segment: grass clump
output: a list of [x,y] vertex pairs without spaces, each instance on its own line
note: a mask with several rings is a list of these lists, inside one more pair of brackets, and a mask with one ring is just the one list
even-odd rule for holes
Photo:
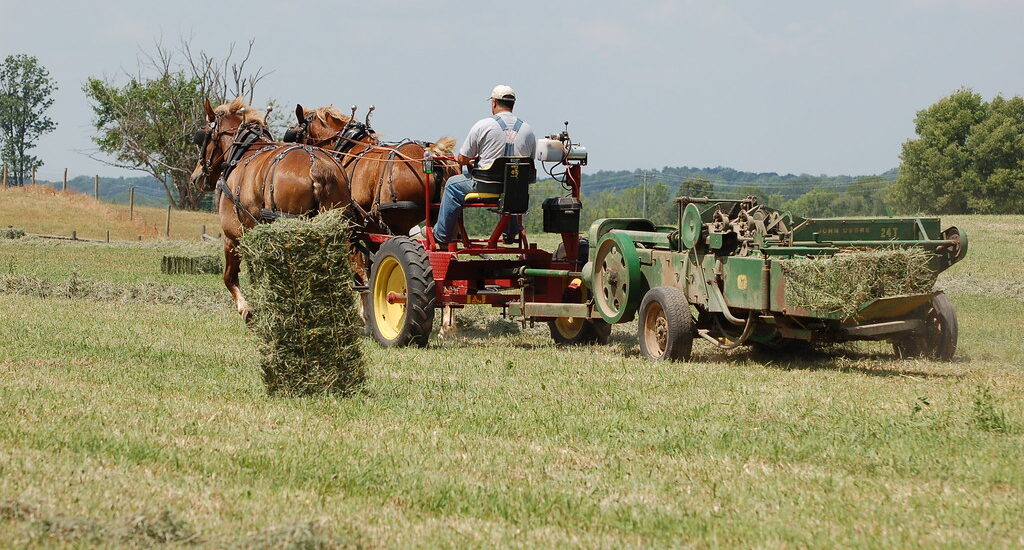
[[883,297],[931,292],[938,274],[928,266],[932,254],[921,248],[913,247],[847,252],[839,253],[832,257],[800,258],[783,261],[782,270],[786,278],[786,300],[792,305],[817,312],[840,313],[845,317],[853,315],[864,302]]
[[352,283],[353,279],[348,257],[347,224],[340,211],[329,211],[312,219],[293,218],[255,227],[244,235],[240,247],[251,281],[250,302],[253,308],[253,329],[260,340],[264,380],[271,395],[304,395],[320,393],[349,394],[365,381],[364,359],[360,345],[361,330]]
[[26,232],[22,229],[14,227],[9,226],[5,228],[0,228],[0,238],[7,239],[18,239],[26,236]]
[[164,255],[161,261],[161,272],[165,274],[218,274],[222,272],[222,268],[219,256],[211,255]]
[[1007,433],[1009,428],[1005,412],[998,407],[995,399],[988,387],[978,386],[974,396],[973,405],[974,420],[977,427],[984,431],[999,433]]

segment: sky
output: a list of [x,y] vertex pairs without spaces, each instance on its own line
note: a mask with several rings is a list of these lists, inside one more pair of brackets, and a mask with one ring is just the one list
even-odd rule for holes
[[190,36],[194,47],[219,56],[255,37],[253,62],[271,73],[256,90],[257,107],[272,98],[292,109],[294,104],[375,107],[374,126],[386,139],[455,137],[460,143],[472,123],[489,114],[488,96],[494,84],[510,84],[519,94],[515,112],[531,124],[539,136],[558,132],[567,119],[572,137],[590,150],[589,171],[684,166],[724,166],[754,172],[863,175],[880,173],[899,165],[900,144],[914,136],[914,113],[964,86],[985,95],[1024,95],[1024,0],[798,0],[560,1],[480,2],[382,0],[370,2],[274,1],[114,1],[68,2],[0,0],[0,56],[21,53],[37,56],[60,86],[49,115],[59,124],[56,131],[42,138],[33,153],[45,161],[38,178],[58,180],[66,167],[72,175],[134,175],[89,159],[92,111],[80,87],[90,75],[124,83],[125,71],[134,72],[140,53],[160,40],[171,46]]

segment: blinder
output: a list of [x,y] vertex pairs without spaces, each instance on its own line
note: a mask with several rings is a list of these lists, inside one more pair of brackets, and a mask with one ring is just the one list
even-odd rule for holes
[[201,127],[194,131],[191,141],[196,145],[200,147],[204,146],[210,138],[212,133],[212,128],[208,129]]
[[297,142],[300,131],[294,128],[290,128],[285,131],[282,141],[286,143],[293,143]]
[[358,142],[368,136],[369,132],[365,124],[352,120],[347,124],[343,130],[337,146],[336,150],[340,152],[344,152],[353,147]]

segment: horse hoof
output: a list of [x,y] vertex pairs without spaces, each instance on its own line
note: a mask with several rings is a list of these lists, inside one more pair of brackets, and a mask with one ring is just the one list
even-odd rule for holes
[[239,312],[244,321],[247,325],[251,326],[253,321],[253,310],[250,308],[245,308],[239,311]]

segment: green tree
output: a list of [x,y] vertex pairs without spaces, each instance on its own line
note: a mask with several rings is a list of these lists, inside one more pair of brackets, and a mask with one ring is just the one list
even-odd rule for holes
[[962,89],[917,113],[915,128],[918,138],[907,141],[902,148],[900,174],[890,193],[891,203],[900,211],[943,213],[1008,213],[1024,211],[1024,100],[1016,96],[1010,99],[998,96],[989,103],[971,89]]
[[21,54],[7,56],[0,66],[0,160],[10,168],[9,184],[24,186],[33,170],[43,165],[42,161],[27,151],[35,147],[37,138],[56,129],[56,124],[45,114],[53,102],[52,94],[57,90],[56,83],[35,57]]
[[222,61],[201,52],[194,53],[186,41],[174,52],[158,43],[152,53],[144,54],[136,73],[128,75],[127,82],[120,84],[110,80],[89,78],[83,88],[95,114],[93,123],[97,132],[93,139],[101,154],[92,157],[109,165],[148,173],[162,183],[170,203],[184,209],[199,209],[207,192],[193,185],[190,176],[198,160],[199,152],[187,137],[203,123],[202,101],[209,99],[216,104],[237,96],[247,96],[250,102],[256,85],[264,76],[261,68],[250,72],[246,67],[253,44],[239,62],[231,62],[233,48]]

